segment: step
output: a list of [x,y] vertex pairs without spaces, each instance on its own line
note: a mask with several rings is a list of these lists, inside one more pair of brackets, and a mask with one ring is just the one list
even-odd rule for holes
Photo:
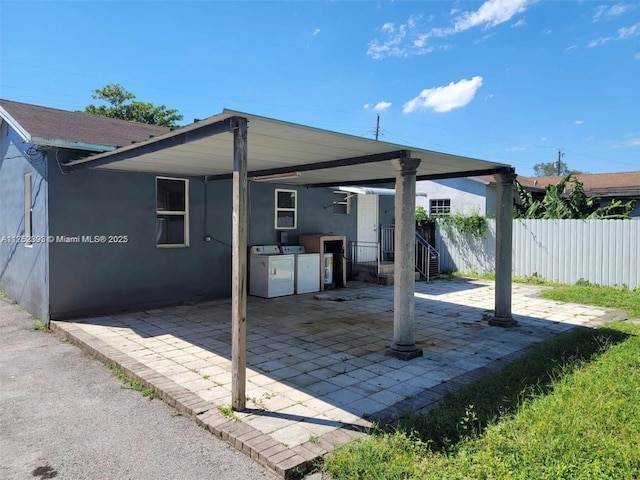
[[[382,285],[393,285],[394,283],[394,274],[392,273],[390,274],[380,274],[379,279],[379,283]],[[418,281],[422,278],[421,277],[419,272],[415,272],[415,280]]]

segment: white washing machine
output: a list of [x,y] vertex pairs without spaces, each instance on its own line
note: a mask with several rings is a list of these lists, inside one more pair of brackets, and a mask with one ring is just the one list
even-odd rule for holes
[[306,253],[304,246],[282,246],[281,250],[283,254],[293,254],[295,258],[295,293],[298,294],[318,292],[320,289],[320,253]]
[[291,254],[283,255],[277,245],[268,245],[264,246],[251,246],[250,253],[249,276],[249,294],[256,296],[267,298],[290,295],[294,294],[295,285],[294,280],[295,257]]

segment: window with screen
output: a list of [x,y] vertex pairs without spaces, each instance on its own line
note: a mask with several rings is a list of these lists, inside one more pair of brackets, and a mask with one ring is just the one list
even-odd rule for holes
[[430,201],[430,216],[437,216],[450,215],[450,199],[434,199]]
[[189,244],[188,213],[189,193],[188,189],[189,185],[188,180],[171,178],[156,177],[156,195],[157,199],[156,220],[156,243],[158,247],[187,247]]
[[275,229],[293,229],[297,228],[297,192],[294,190],[289,190],[275,189]]

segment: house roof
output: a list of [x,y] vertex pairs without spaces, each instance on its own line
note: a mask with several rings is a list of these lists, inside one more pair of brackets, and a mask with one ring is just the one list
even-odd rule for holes
[[387,183],[395,181],[395,170],[389,161],[401,158],[421,158],[417,173],[418,179],[451,178],[513,170],[508,165],[363,138],[226,109],[222,113],[140,143],[70,162],[66,166],[71,169],[94,168],[155,173],[169,175],[204,176],[212,180],[231,178],[232,173],[233,143],[232,123],[241,118],[248,120],[247,149],[249,177],[276,180],[280,183],[321,186]]
[[[574,175],[583,185],[583,189],[588,196],[595,196],[599,197],[608,196],[614,196],[618,197],[627,196],[640,196],[640,171],[633,171],[629,172],[619,172],[592,174],[578,174]],[[556,184],[564,177],[556,176],[530,177],[518,175],[517,180],[526,190],[537,192],[543,192],[548,185]],[[496,182],[491,175],[483,175],[470,179],[488,184]],[[566,187],[566,193],[571,192],[571,183]]]
[[147,139],[151,136],[159,135],[169,132],[169,128],[150,125],[62,110],[0,99],[0,117],[6,121],[22,136],[24,141],[45,145],[92,151],[107,151]]
[[[590,174],[578,174],[574,175],[578,181],[582,182],[585,193],[590,196],[636,196],[640,195],[640,171],[633,171],[629,172],[621,172]],[[545,187],[551,184],[556,184],[563,178],[558,176],[528,177],[518,176],[517,179],[520,184],[527,189],[544,191]],[[570,191],[570,185],[568,185],[567,191]]]

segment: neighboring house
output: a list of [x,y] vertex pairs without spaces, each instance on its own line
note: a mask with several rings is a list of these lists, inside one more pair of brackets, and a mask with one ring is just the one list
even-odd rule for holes
[[416,204],[422,206],[430,216],[453,214],[470,214],[475,213],[486,216],[494,217],[496,213],[496,189],[495,182],[492,178],[488,177],[476,177],[456,178],[440,180],[426,180],[418,181],[416,185],[416,191],[424,196],[416,198]]
[[[578,174],[573,176],[583,184],[583,190],[587,196],[596,198],[600,206],[605,206],[618,199],[624,203],[631,200],[636,200],[635,209],[631,216],[635,218],[640,218],[640,171],[632,171],[630,172],[619,172],[595,174]],[[551,184],[557,184],[562,177],[555,176],[535,177],[528,177],[518,176],[517,180],[523,187],[531,193],[534,199],[544,197],[545,187]],[[564,193],[569,194],[573,183],[568,183]]]
[[[424,207],[431,216],[454,213],[460,213],[465,214],[476,213],[494,218],[496,210],[496,185],[493,176],[482,175],[482,176],[440,180],[418,181],[416,187],[416,191],[426,194],[426,198],[417,197],[416,204]],[[640,171],[596,174],[580,174],[575,177],[582,183],[586,196],[598,198],[601,207],[615,199],[624,202],[631,200],[636,200],[635,209],[631,217],[640,218]],[[557,176],[539,177],[526,177],[518,175],[517,180],[525,189],[532,193],[534,199],[543,197],[546,185],[558,183],[562,178]],[[570,184],[565,193],[570,193]]]

